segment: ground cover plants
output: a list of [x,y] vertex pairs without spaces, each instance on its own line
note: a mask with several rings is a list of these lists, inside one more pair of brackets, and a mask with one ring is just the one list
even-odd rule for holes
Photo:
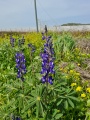
[[[74,34],[69,32],[57,33],[50,32],[46,33],[39,33],[31,32],[33,33],[17,34],[1,34],[0,39],[0,120],[90,120],[90,51],[86,49],[86,47],[83,48],[84,50],[76,43],[78,39],[82,39],[79,32]],[[85,40],[87,38],[90,42],[89,35],[90,37],[89,31],[85,36]]]

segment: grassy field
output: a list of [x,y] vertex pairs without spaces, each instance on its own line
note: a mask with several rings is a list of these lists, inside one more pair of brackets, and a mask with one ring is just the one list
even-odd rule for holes
[[42,33],[44,34],[33,32],[28,33],[26,32],[0,32],[0,88],[0,120],[90,120],[90,32],[88,31],[78,32],[80,31],[74,32],[54,32],[50,31],[47,33]]

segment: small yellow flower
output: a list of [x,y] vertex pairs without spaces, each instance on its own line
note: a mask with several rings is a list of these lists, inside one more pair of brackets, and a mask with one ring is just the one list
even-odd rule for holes
[[80,76],[80,73],[76,73],[77,76]]
[[41,98],[38,96],[37,99],[39,102]]
[[90,93],[90,88],[87,88],[86,91]]
[[80,63],[78,63],[78,66],[80,66]]
[[74,70],[70,70],[70,73],[74,73]]
[[69,53],[65,53],[68,55],[69,55]]
[[62,70],[66,73],[67,73],[67,70],[66,69]]
[[75,84],[77,83],[72,83],[71,85],[72,87],[77,85]]
[[85,54],[82,54],[83,57],[85,57]]
[[76,91],[81,91],[82,89],[82,87],[78,86],[76,89]]
[[64,70],[62,69],[64,68],[60,68],[60,71]]
[[78,60],[80,57],[81,56],[77,56]]
[[80,79],[80,78],[76,76],[75,77],[75,78],[78,82]]
[[78,50],[80,49],[76,48],[74,49]]
[[68,75],[65,76],[68,80],[69,76]]
[[86,97],[86,95],[84,92],[82,95],[81,93],[81,97],[84,97],[82,98]]

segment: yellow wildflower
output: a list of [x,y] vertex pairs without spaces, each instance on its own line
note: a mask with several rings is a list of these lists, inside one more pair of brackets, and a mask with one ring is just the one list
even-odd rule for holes
[[86,91],[90,93],[90,88],[87,88]]
[[68,80],[69,76],[68,75],[65,76]]
[[78,66],[80,66],[80,63],[78,63]]
[[82,89],[82,87],[78,86],[76,89],[76,91],[81,91]]
[[70,73],[74,73],[74,70],[70,70]]
[[62,69],[64,68],[60,68],[60,71],[64,70]]
[[74,49],[78,50],[80,49],[76,48]]
[[82,95],[81,93],[81,97],[84,97],[82,98],[86,97],[86,95],[84,92]]
[[80,78],[76,76],[75,77],[75,78],[77,81],[81,79]]
[[76,73],[77,76],[80,76],[80,73]]
[[84,57],[87,55],[83,54],[81,55]]
[[66,54],[69,55],[68,51]]
[[78,60],[80,57],[81,56],[77,56]]
[[75,84],[77,83],[72,83],[71,85],[72,87],[77,85]]
[[41,98],[38,96],[37,99],[39,102]]
[[67,73],[67,70],[66,69],[62,70],[66,73]]

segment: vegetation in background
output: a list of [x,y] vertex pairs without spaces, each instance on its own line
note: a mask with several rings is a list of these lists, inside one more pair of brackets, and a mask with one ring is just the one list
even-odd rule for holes
[[73,26],[76,25],[74,26],[83,25],[90,25],[90,24],[86,24],[78,23],[66,23],[68,24],[63,24],[60,26]]

